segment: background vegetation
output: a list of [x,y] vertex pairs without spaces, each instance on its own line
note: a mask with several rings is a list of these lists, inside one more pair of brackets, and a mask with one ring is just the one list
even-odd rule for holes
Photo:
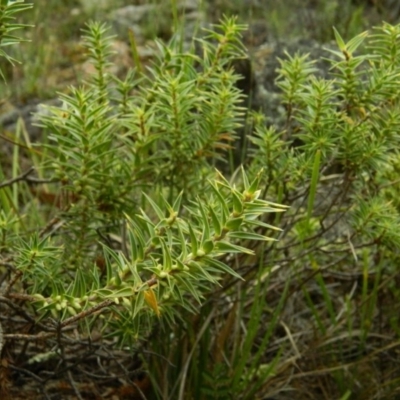
[[[331,2],[267,3],[223,2],[199,5],[209,21],[223,21],[186,49],[179,30],[181,20],[176,3],[159,2],[150,21],[163,21],[156,14],[171,15],[171,24],[154,23],[145,30],[148,40],[161,36],[153,64],[137,59],[138,44],[131,38],[130,45],[136,69],[123,74],[113,73],[112,40],[102,23],[82,24],[91,16],[101,20],[110,9],[82,8],[80,2],[56,2],[36,3],[34,8],[21,14],[22,21],[37,26],[17,32],[33,40],[10,48],[9,55],[22,61],[22,65],[1,68],[9,84],[2,89],[4,100],[23,103],[53,97],[58,89],[60,102],[49,107],[36,119],[43,130],[36,146],[21,121],[14,132],[2,132],[0,197],[1,347],[1,398],[49,398],[60,396],[75,398],[244,399],[265,398],[334,399],[392,399],[399,397],[399,243],[399,128],[400,26],[395,24],[395,11],[384,3]],[[263,20],[270,39],[290,40],[290,34],[335,43],[325,55],[332,68],[328,76],[320,79],[314,60],[303,54],[291,54],[281,61],[278,79],[282,115],[276,120],[243,108],[243,96],[237,86],[239,77],[231,67],[233,60],[247,56],[240,35],[251,45],[258,35],[251,29]],[[57,70],[88,58],[95,68],[57,81]],[[239,166],[233,150],[243,125],[247,135]],[[234,19],[221,17],[224,11],[250,23],[250,35]],[[390,23],[370,26],[385,15]]]

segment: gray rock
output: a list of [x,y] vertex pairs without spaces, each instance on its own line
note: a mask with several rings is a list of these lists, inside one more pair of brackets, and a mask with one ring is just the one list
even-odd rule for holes
[[113,28],[114,33],[121,39],[128,40],[128,32],[132,30],[137,44],[143,44],[145,41],[143,30],[140,23],[147,21],[156,11],[156,6],[152,4],[143,5],[131,5],[120,8],[111,13],[109,17],[109,21]]
[[111,7],[113,4],[113,0],[81,0],[81,5],[84,11],[89,13],[92,12],[97,9],[105,9]]

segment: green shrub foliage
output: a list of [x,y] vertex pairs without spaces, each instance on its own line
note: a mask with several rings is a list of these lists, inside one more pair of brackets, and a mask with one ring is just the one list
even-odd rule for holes
[[[326,49],[331,68],[329,78],[321,78],[308,55],[294,54],[281,61],[277,84],[281,91],[282,115],[270,121],[255,111],[249,117],[251,149],[238,170],[223,173],[214,168],[228,159],[245,116],[243,96],[235,84],[239,78],[232,67],[232,61],[246,56],[239,36],[245,27],[226,17],[186,50],[178,34],[167,44],[158,41],[157,59],[145,68],[139,64],[122,78],[111,74],[111,40],[103,23],[88,23],[83,42],[96,73],[60,96],[61,106],[52,106],[39,116],[44,142],[34,148],[28,140],[26,145],[37,176],[18,168],[18,150],[14,150],[12,177],[0,183],[0,271],[6,276],[0,291],[0,301],[18,311],[43,339],[57,336],[60,350],[72,325],[89,337],[94,332],[126,349],[147,341],[146,347],[169,362],[143,357],[157,398],[256,398],[296,381],[295,364],[317,349],[319,361],[326,371],[338,371],[337,364],[347,364],[346,356],[371,351],[366,344],[382,326],[376,317],[378,293],[386,288],[397,301],[400,293],[390,282],[396,275],[399,243],[399,132],[400,26],[384,25],[345,42],[335,29],[338,50]],[[27,7],[18,1],[2,7],[0,21],[3,26],[1,46],[19,41],[9,33],[20,25],[9,25],[10,15]],[[346,379],[338,373],[329,375],[336,383],[335,399],[353,392],[360,384],[347,367]],[[386,318],[398,334],[397,307],[380,306],[380,318]],[[341,278],[354,283],[351,290],[330,283]],[[20,340],[7,322],[4,339]],[[273,335],[281,323],[287,339]],[[296,344],[291,333],[304,332]],[[388,345],[380,334],[381,349]]]
[[[101,309],[105,334],[118,337],[121,344],[132,343],[149,331],[157,317],[172,323],[182,308],[195,312],[203,297],[226,273],[241,278],[227,262],[227,254],[253,252],[242,245],[244,241],[272,240],[254,231],[264,223],[258,218],[265,213],[283,211],[285,207],[261,199],[258,186],[263,172],[249,179],[243,169],[236,185],[230,182],[214,169],[211,160],[223,157],[234,138],[242,113],[239,105],[242,97],[235,85],[238,76],[226,65],[235,57],[245,56],[238,37],[243,27],[228,18],[198,42],[203,56],[181,51],[179,40],[173,40],[169,46],[159,43],[159,57],[146,75],[131,71],[123,81],[109,73],[109,62],[111,37],[106,36],[106,26],[90,22],[85,33],[84,40],[96,72],[84,85],[60,96],[62,107],[50,107],[40,121],[49,142],[41,148],[45,154],[39,167],[41,176],[50,182],[57,207],[51,210],[51,225],[27,238],[22,235],[15,246],[15,267],[22,276],[35,308],[43,319],[49,315],[65,324],[79,318],[98,319],[90,316]],[[9,243],[15,239],[9,235]]]
[[289,217],[291,230],[286,230],[300,246],[320,246],[323,236],[325,250],[342,250],[351,243],[358,248],[368,244],[380,244],[379,249],[399,247],[400,243],[397,228],[399,220],[397,201],[394,196],[398,159],[399,126],[398,87],[399,72],[398,39],[399,28],[386,24],[369,34],[365,32],[346,43],[335,30],[339,50],[327,49],[333,56],[328,59],[331,64],[331,79],[315,77],[314,61],[308,59],[307,55],[293,55],[282,61],[277,84],[282,90],[282,98],[286,111],[285,126],[266,125],[259,114],[255,116],[255,133],[251,139],[254,144],[252,159],[252,168],[263,166],[268,172],[263,177],[266,187],[266,194],[292,206],[293,217]]

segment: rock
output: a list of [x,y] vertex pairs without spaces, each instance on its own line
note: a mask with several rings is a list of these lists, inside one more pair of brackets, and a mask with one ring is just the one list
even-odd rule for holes
[[152,4],[142,5],[131,5],[120,8],[111,13],[109,20],[111,23],[115,32],[119,37],[127,41],[129,29],[133,31],[137,43],[142,45],[145,40],[143,30],[140,25],[140,23],[149,20],[150,17],[156,13],[156,5]]
[[113,4],[113,0],[80,0],[81,5],[84,11],[88,13],[92,13],[96,10],[101,9],[105,9],[110,8]]

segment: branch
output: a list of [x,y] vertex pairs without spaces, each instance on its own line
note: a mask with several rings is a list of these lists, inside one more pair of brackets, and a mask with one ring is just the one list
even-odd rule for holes
[[0,183],[0,188],[6,187],[23,180],[26,180],[27,176],[31,174],[34,170],[34,167],[32,167],[20,175],[14,178],[9,180],[2,183]]
[[48,179],[42,179],[28,176],[34,171],[34,167],[30,167],[27,171],[24,172],[20,175],[14,178],[9,180],[2,183],[0,183],[0,188],[6,187],[7,186],[11,186],[11,185],[20,181],[25,181],[32,184],[54,183],[59,182],[59,180],[54,178]]
[[81,319],[85,318],[94,313],[113,304],[115,300],[112,300],[108,299],[98,304],[87,310],[83,311],[78,314],[63,321],[60,325],[61,329],[65,328],[66,326],[71,324]]

